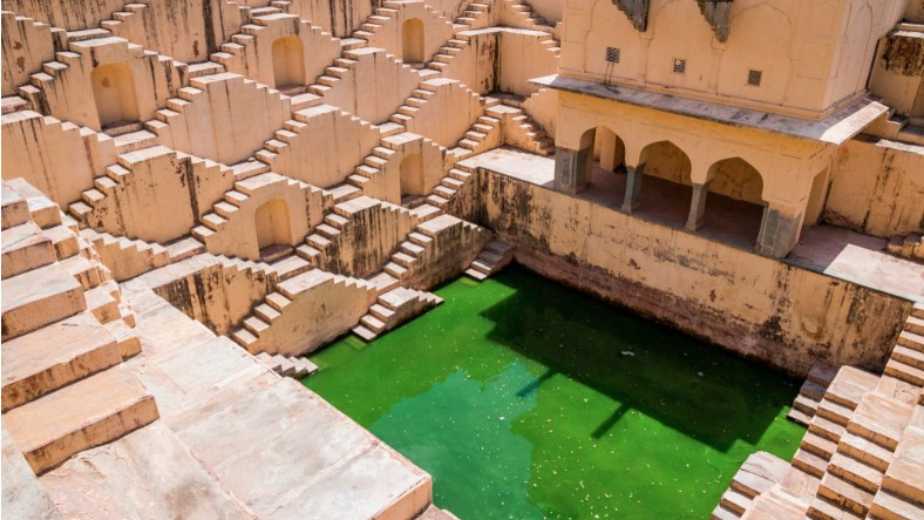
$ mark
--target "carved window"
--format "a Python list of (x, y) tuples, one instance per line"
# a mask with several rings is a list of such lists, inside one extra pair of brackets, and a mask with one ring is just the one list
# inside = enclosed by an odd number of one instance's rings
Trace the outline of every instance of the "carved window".
[(610, 63), (620, 63), (620, 48), (608, 47), (606, 49), (606, 61)]
[(673, 73), (683, 74), (685, 73), (686, 63), (686, 59), (677, 58), (673, 58)]
[(760, 86), (762, 79), (762, 71), (758, 70), (753, 70), (753, 69), (748, 72), (747, 84), (753, 86)]

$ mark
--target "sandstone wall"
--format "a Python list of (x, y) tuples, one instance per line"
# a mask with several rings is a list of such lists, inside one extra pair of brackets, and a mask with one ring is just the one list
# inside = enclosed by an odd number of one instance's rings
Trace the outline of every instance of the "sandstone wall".
[(442, 146), (449, 147), (453, 146), (463, 137), (465, 133), (483, 113), (480, 96), (456, 80), (444, 79), (433, 79), (425, 82), (422, 87), (434, 93), (418, 110), (406, 125), (408, 131), (425, 136)]
[(563, 194), (492, 173), (479, 171), (480, 221), (517, 246), (516, 259), (538, 273), (628, 307), (741, 354), (761, 360), (803, 377), (814, 361), (823, 360), (836, 364), (853, 364), (874, 369), (881, 368), (897, 334), (896, 324), (904, 322), (912, 303), (680, 231), (652, 223)]
[(330, 105), (319, 105), (295, 113), (295, 122), (288, 122), (285, 135), (276, 137), (285, 143), (274, 151), (275, 155), (270, 163), (273, 171), (325, 188), (340, 184), (348, 177), (379, 142), (379, 133), (370, 123)]
[(4, 178), (21, 177), (63, 207), (80, 198), (81, 192), (92, 187), (94, 174), (93, 164), (81, 134), (80, 127), (29, 111), (21, 111), (2, 116), (2, 170)]
[[(377, 29), (369, 40), (369, 46), (383, 48), (389, 53), (406, 62), (429, 62), (442, 45), (454, 35), (451, 23), (423, 1), (402, 1), (397, 11), (388, 22), (383, 22), (381, 28)], [(413, 57), (405, 54), (403, 38), (404, 32), (404, 24), (410, 20), (418, 20), (423, 23), (422, 56)]]
[(223, 73), (192, 79), (191, 86), (180, 89), (180, 98), (173, 98), (169, 106), (173, 112), (156, 131), (162, 143), (175, 149), (230, 165), (245, 160), (257, 151), (290, 118), (290, 102), (288, 98), (281, 98), (278, 92), (236, 74)]
[(226, 334), (249, 313), (253, 305), (263, 300), (273, 283), (263, 272), (251, 268), (240, 262), (221, 258), (208, 254), (201, 254), (186, 260), (151, 271), (127, 283), (129, 290), (149, 288), (190, 317), (202, 323), (217, 334)]
[(538, 123), (549, 136), (554, 136), (556, 132), (556, 124), (558, 117), (558, 97), (556, 92), (551, 89), (544, 88), (535, 92), (526, 99), (522, 105), (523, 110), (535, 121)]
[(29, 18), (18, 16), (10, 11), (2, 11), (2, 96), (15, 95), (17, 87), (28, 82), (31, 74), (40, 71), (43, 63), (54, 59), (54, 47), (50, 27), (46, 24), (37, 22)]
[(863, 233), (886, 237), (924, 230), (924, 147), (907, 145), (882, 139), (862, 138), (850, 141), (840, 150), (832, 171), (830, 188), (822, 216), (823, 220), (838, 226), (847, 227)]
[(558, 69), (559, 58), (540, 42), (548, 38), (546, 34), (537, 31), (508, 29), (500, 33), (498, 57), (498, 90), (523, 96), (527, 96), (538, 90), (539, 87), (530, 83), (529, 79), (556, 73)]
[(495, 91), (497, 83), (497, 63), (499, 35), (498, 31), (469, 32), (468, 42), (441, 73), (442, 77), (459, 80), (476, 92), (483, 95)]
[(20, 15), (30, 17), (70, 31), (80, 30), (97, 26), (104, 20), (110, 19), (113, 13), (122, 9), (126, 0), (4, 0), (3, 5), (4, 10), (10, 10)]
[(418, 226), (415, 231), (423, 234), (431, 239), (418, 256), (415, 264), (403, 280), (405, 286), (420, 289), (429, 289), (458, 276), (467, 268), (491, 238), (492, 234), (489, 230), (447, 214), (434, 218)]
[(381, 3), (368, 0), (293, 0), (288, 12), (297, 14), (338, 37), (348, 37), (364, 23), (367, 17), (373, 14), (374, 4)]
[(416, 71), (398, 61), (379, 48), (363, 48), (346, 52), (346, 56), (357, 61), (351, 68), (323, 97), (324, 102), (338, 107), (375, 124), (383, 123), (392, 115), (417, 86), (420, 80)]

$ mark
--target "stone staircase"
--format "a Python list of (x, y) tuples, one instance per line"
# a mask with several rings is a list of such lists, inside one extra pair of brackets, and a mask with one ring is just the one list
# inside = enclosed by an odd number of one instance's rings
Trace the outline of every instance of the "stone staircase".
[(361, 190), (368, 183), (376, 181), (384, 172), (383, 171), (388, 162), (394, 157), (396, 152), (382, 146), (376, 146), (369, 155), (364, 158), (362, 164), (356, 167), (353, 174), (347, 177), (347, 182)]
[(555, 35), (555, 28), (550, 25), (545, 19), (535, 13), (531, 6), (524, 0), (502, 0), (507, 3), (506, 7), (518, 20), (517, 26), (543, 32), (549, 36), (540, 42), (548, 51), (553, 53), (556, 57), (560, 56), (561, 50), (561, 45)]
[(254, 34), (264, 30), (270, 21), (277, 17), (293, 18), (297, 19), (297, 15), (287, 14), (290, 2), (273, 2), (269, 5), (260, 7), (248, 7), (246, 16), (247, 22), (241, 25), (238, 32), (232, 35), (229, 40), (219, 46), (220, 50), (211, 54), (210, 58), (213, 62), (228, 66), (230, 61), (245, 54), (248, 48), (252, 46), (255, 40)]
[[(125, 37), (129, 33), (144, 34), (144, 12), (150, 7), (150, 0), (134, 0), (124, 5), (122, 10), (112, 13), (111, 19), (100, 21), (100, 28), (105, 31), (116, 36)], [(68, 39), (71, 40), (71, 33), (68, 33)]]
[(161, 267), (170, 263), (171, 259), (167, 248), (159, 244), (136, 239), (131, 239), (124, 236), (115, 236), (111, 234), (94, 230), (90, 228), (84, 228), (80, 234), (91, 243), (99, 255), (102, 261), (110, 270), (116, 281), (123, 281), (155, 268)]
[(3, 262), (3, 377), (2, 400), (4, 437), (9, 437), (37, 476), (58, 466), (76, 453), (110, 441), (156, 420), (159, 415), (153, 398), (135, 378), (122, 368), (122, 361), (140, 352), (140, 341), (132, 331), (134, 316), (121, 301), (121, 291), (88, 242), (76, 234), (73, 222), (68, 222), (57, 206), (41, 199), (33, 188), (18, 179), (3, 182), (2, 222)]
[(443, 299), (436, 295), (428, 292), (402, 287), (398, 287), (377, 296), (376, 302), (369, 307), (369, 312), (360, 319), (360, 323), (352, 329), (353, 333), (366, 341), (371, 341), (383, 333), (394, 328), (433, 307), (442, 303)]
[(470, 36), (460, 33), (456, 33), (453, 37), (446, 42), (437, 52), (430, 61), (425, 64), (418, 72), (423, 79), (429, 79), (441, 76), (448, 68), (454, 60), (470, 43)]
[[(417, 214), (406, 208), (370, 197), (360, 196), (338, 203), (325, 215), (322, 223), (315, 227), (313, 231), (306, 239), (306, 245), (298, 247), (297, 253), (315, 266), (333, 272), (352, 272), (356, 265), (348, 262), (342, 263), (341, 253), (344, 245), (359, 245), (344, 243), (343, 233), (356, 231), (353, 227), (360, 226), (365, 227), (374, 225), (376, 221), (369, 221), (369, 216), (378, 211), (386, 211), (387, 221), (395, 225), (399, 235), (403, 226), (413, 227), (418, 221)], [(359, 232), (366, 233), (365, 228)]]
[(262, 352), (254, 356), (260, 363), (281, 376), (299, 379), (312, 375), (318, 371), (318, 366), (306, 358), (302, 357), (292, 357), (279, 354), (272, 354)]
[[(290, 354), (292, 350), (302, 347), (291, 342), (304, 343), (306, 339), (278, 325), (283, 317), (304, 321), (303, 317), (292, 314), (291, 309), (297, 310), (298, 306), (292, 303), (303, 296), (310, 297), (312, 292), (329, 283), (336, 289), (343, 289), (362, 297), (364, 310), (375, 293), (375, 288), (368, 282), (361, 279), (333, 274), (317, 269), (313, 269), (277, 284), (274, 291), (267, 294), (262, 303), (255, 306), (251, 314), (242, 320), (240, 327), (232, 331), (230, 337), (239, 345), (253, 354), (264, 352), (271, 354), (283, 353)], [(350, 327), (359, 319), (358, 314)]]
[(526, 114), (523, 109), (499, 101), (486, 109), (486, 115), (502, 121), (504, 126), (505, 144), (547, 157), (553, 155), (555, 151), (554, 139), (547, 135), (543, 128)]
[(214, 204), (211, 212), (207, 213), (200, 218), (201, 225), (192, 228), (192, 236), (209, 246), (210, 239), (216, 234), (221, 233), (230, 220), (234, 219), (239, 209), (248, 203), (250, 197), (260, 190), (265, 189), (274, 184), (285, 183), (291, 188), (306, 192), (306, 197), (310, 194), (320, 194), (323, 190), (309, 184), (272, 172), (266, 172), (242, 180), (236, 181), (233, 188), (225, 193), (222, 200)]
[[(811, 518), (817, 520), (864, 518), (887, 519), (924, 518), (924, 457), (920, 449), (924, 442), (924, 381), (920, 377), (924, 348), (924, 306), (917, 304), (913, 308), (883, 373), (879, 376), (848, 366), (841, 367), (831, 379), (832, 368), (821, 365), (814, 367), (796, 402), (799, 412), (793, 419), (807, 424), (808, 428), (785, 476), (779, 484), (779, 491), (790, 498), (784, 503), (759, 497), (750, 501), (734, 499), (734, 507), (725, 502), (737, 497), (729, 490), (712, 518), (732, 518), (731, 513), (744, 518)], [(817, 400), (818, 390), (829, 380), (821, 398)]]
[(498, 118), (486, 115), (481, 115), (472, 126), (459, 141), (456, 146), (451, 149), (458, 159), (463, 159), (473, 155), (487, 151), (490, 147), (491, 141), (495, 140), (500, 143), (502, 139), (500, 135), (501, 131), (500, 122)]
[(919, 387), (924, 386), (924, 304), (919, 303), (914, 305), (911, 313), (904, 324), (890, 358), (885, 367), (885, 373), (912, 385)]
[(815, 415), (819, 403), (823, 398), (827, 388), (837, 372), (837, 368), (822, 362), (817, 362), (810, 370), (787, 416), (791, 420), (807, 427)]
[(509, 264), (513, 259), (514, 248), (510, 245), (504, 242), (497, 240), (493, 240), (487, 244), (465, 272), (466, 275), (476, 280), (481, 281), (498, 272)]
[(751, 509), (753, 501), (762, 494), (768, 492), (775, 486), (781, 482), (789, 468), (789, 464), (775, 456), (765, 452), (755, 452), (748, 457), (734, 476), (729, 488), (722, 496), (711, 516), (713, 520), (730, 520), (741, 517), (747, 510)]
[[(130, 150), (125, 146), (117, 146), (116, 162), (106, 167), (103, 175), (94, 178), (93, 187), (81, 193), (81, 200), (68, 205), (68, 213), (76, 219), (81, 227), (99, 228), (106, 221), (111, 220), (111, 215), (107, 215), (113, 208), (107, 207), (108, 199), (118, 190), (122, 190), (130, 183), (135, 163), (143, 163), (148, 158), (172, 154), (180, 161), (188, 159), (192, 168), (201, 167), (205, 170), (212, 170), (216, 172), (226, 172), (228, 167), (217, 162), (178, 152), (156, 144), (156, 137), (146, 131), (148, 135), (143, 142), (136, 142), (137, 149)], [(105, 134), (94, 134), (98, 136)]]
[(429, 195), (425, 197), (422, 204), (414, 208), (424, 220), (428, 220), (448, 212), (451, 204), (459, 192), (469, 181), (473, 179), (474, 173), (471, 168), (457, 163), (455, 167), (451, 168)]

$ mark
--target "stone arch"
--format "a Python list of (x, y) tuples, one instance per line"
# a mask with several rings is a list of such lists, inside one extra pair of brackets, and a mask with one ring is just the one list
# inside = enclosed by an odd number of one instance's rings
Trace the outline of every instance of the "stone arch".
[(710, 166), (707, 177), (707, 182), (710, 192), (719, 194), (734, 199), (760, 205), (764, 204), (763, 195), (763, 179), (759, 171), (752, 165), (740, 157), (733, 157), (717, 161)]
[(417, 63), (423, 63), (426, 61), (425, 50), (425, 28), (422, 20), (415, 17), (407, 20), (403, 22), (401, 30), (402, 40), (402, 57), (404, 62), (408, 64)]
[(678, 184), (691, 186), (692, 164), (688, 154), (670, 140), (662, 140), (647, 145), (641, 150), (638, 168), (646, 175), (660, 178)]
[[(785, 101), (790, 79), (793, 59), (791, 55), (792, 37), (792, 25), (787, 14), (768, 4), (762, 4), (734, 13), (729, 23), (732, 28), (721, 59), (718, 82), (718, 94), (771, 103), (781, 103)], [(760, 85), (752, 85), (748, 83), (751, 70), (760, 72)]]
[(101, 129), (113, 128), (136, 122), (140, 119), (132, 70), (128, 63), (122, 62), (102, 65), (95, 67), (91, 74), (91, 79), (94, 98), (98, 113)]
[(399, 166), (401, 191), (402, 195), (425, 195), (427, 192), (425, 185), (423, 166), (423, 159), (421, 154), (416, 152), (404, 156), (401, 161)]
[(593, 155), (594, 158), (602, 169), (613, 172), (625, 171), (626, 161), (626, 145), (620, 135), (605, 126), (601, 126), (594, 129), (595, 133)]
[(296, 36), (284, 36), (275, 40), (272, 45), (272, 56), (274, 76), (274, 86), (278, 89), (290, 89), (294, 87), (303, 87), (306, 81), (304, 51), (302, 41)]
[(274, 246), (289, 246), (293, 241), (288, 206), (282, 198), (276, 198), (264, 203), (257, 208), (254, 214), (255, 228), (258, 246), (263, 257), (263, 251)]

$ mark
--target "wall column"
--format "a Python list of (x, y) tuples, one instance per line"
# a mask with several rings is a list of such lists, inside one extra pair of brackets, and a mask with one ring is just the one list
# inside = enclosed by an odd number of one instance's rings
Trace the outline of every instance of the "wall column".
[(708, 192), (708, 184), (692, 183), (692, 194), (689, 214), (688, 219), (686, 224), (686, 228), (691, 231), (696, 231), (703, 226), (705, 208)]
[(783, 258), (787, 256), (799, 241), (801, 230), (804, 219), (804, 211), (789, 211), (785, 206), (770, 202), (764, 209), (760, 230), (755, 248), (757, 253), (766, 256), (776, 258)]
[(636, 167), (626, 167), (627, 173), (626, 188), (624, 202), (621, 210), (627, 213), (631, 213), (638, 208), (643, 174), (643, 165)]
[(593, 148), (592, 145), (577, 151), (560, 147), (556, 147), (555, 180), (555, 188), (559, 191), (573, 195), (583, 190), (589, 182)]

